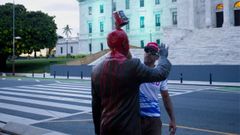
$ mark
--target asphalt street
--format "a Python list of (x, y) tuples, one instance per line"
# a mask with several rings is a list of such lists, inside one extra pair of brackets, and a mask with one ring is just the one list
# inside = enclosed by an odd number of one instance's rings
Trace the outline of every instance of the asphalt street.
[[(91, 90), (90, 81), (84, 80), (44, 79), (22, 78), (0, 78), (0, 121), (6, 122), (11, 121), (43, 128), (74, 135), (94, 135), (94, 131), (91, 112)], [(176, 116), (177, 126), (177, 135), (236, 135), (240, 134), (240, 88), (238, 87), (203, 86), (197, 85), (185, 85), (169, 84), (169, 91), (174, 107), (174, 111)], [(160, 96), (160, 101), (163, 125), (163, 135), (168, 135), (168, 117), (164, 108)]]

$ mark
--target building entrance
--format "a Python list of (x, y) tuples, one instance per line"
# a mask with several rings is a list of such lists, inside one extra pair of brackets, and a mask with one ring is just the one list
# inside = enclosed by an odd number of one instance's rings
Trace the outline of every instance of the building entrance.
[(234, 13), (235, 22), (235, 26), (240, 26), (240, 10), (235, 10)]
[(223, 23), (223, 12), (216, 12), (216, 27), (222, 27)]

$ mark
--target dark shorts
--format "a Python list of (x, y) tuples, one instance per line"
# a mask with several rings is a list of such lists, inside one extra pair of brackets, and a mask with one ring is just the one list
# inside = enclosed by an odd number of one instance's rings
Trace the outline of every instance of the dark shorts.
[(159, 118), (155, 117), (157, 118), (152, 117), (154, 118), (150, 117), (143, 117), (145, 118), (141, 118), (141, 125), (142, 135), (161, 135), (162, 123), (160, 118), (158, 117)]

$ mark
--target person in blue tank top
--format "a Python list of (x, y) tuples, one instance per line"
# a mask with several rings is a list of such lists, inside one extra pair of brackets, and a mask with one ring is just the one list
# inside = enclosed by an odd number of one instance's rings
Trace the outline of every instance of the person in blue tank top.
[[(176, 125), (175, 118), (173, 110), (173, 106), (168, 92), (167, 80), (164, 80), (160, 82), (142, 83), (140, 86), (140, 97), (139, 95), (140, 105), (141, 125), (142, 135), (161, 135), (162, 123), (160, 117), (161, 116), (160, 109), (158, 94), (159, 92), (160, 91), (165, 108), (168, 114), (170, 120), (169, 127), (170, 135), (174, 135), (176, 131)], [(144, 57), (144, 64), (152, 68), (156, 67), (155, 66), (155, 62), (159, 59), (159, 48), (157, 43), (153, 42), (149, 42), (144, 49), (145, 52)]]

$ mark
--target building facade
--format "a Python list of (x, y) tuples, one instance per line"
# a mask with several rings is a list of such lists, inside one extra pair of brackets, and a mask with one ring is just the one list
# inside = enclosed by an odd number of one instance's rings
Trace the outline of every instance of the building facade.
[[(95, 52), (108, 48), (106, 41), (107, 34), (112, 31), (114, 27), (113, 22), (112, 13), (117, 10), (123, 10), (126, 15), (129, 19), (129, 24), (123, 27), (129, 36), (130, 44), (134, 46), (143, 47), (146, 43), (150, 41), (154, 41), (160, 43), (162, 34), (162, 27), (166, 25), (169, 26), (169, 25), (176, 26), (177, 24), (177, 15), (176, 0), (170, 0), (165, 1), (161, 0), (78, 0), (79, 2), (80, 22), (79, 37), (79, 43), (84, 45), (92, 49), (88, 49), (90, 54), (90, 51)], [(163, 12), (166, 10), (168, 12)]]
[(126, 15), (129, 19), (129, 24), (123, 27), (123, 28), (128, 34), (131, 46), (143, 47), (148, 41), (154, 41), (158, 43), (165, 42), (164, 35), (166, 32), (165, 28), (190, 30), (223, 27), (229, 27), (240, 26), (240, 0), (77, 0), (79, 3), (79, 38), (70, 39), (68, 49), (67, 48), (66, 39), (60, 40), (57, 45), (56, 55), (66, 55), (67, 50), (69, 54), (73, 55), (82, 54), (88, 54), (95, 53), (108, 48), (106, 40), (107, 34), (114, 29), (114, 22), (112, 17), (112, 13), (117, 10), (123, 10)]
[(56, 57), (61, 56), (74, 55), (78, 55), (81, 53), (78, 53), (82, 51), (80, 51), (82, 47), (83, 48), (86, 46), (79, 46), (79, 42), (78, 37), (71, 37), (69, 38), (62, 38), (58, 39), (56, 47), (56, 52), (55, 56), (58, 56)]
[(177, 4), (178, 19), (179, 21), (178, 26), (179, 28), (192, 29), (213, 28), (218, 27), (239, 26), (240, 26), (240, 0), (179, 0)]

